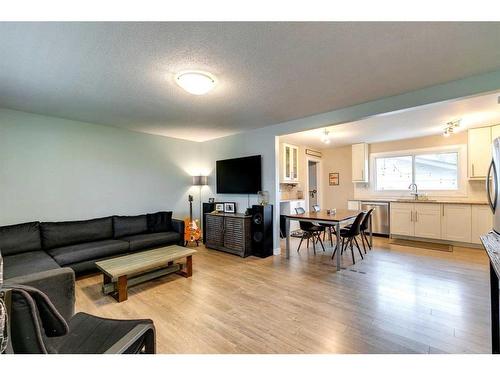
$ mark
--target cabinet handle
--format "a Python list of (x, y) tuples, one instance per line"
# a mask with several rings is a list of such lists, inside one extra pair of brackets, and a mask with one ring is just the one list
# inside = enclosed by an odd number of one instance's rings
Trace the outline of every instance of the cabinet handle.
[(472, 163), (472, 177), (476, 176), (475, 175), (474, 168), (474, 163)]
[(415, 211), (415, 222), (418, 222), (418, 213), (419, 212)]
[(413, 211), (410, 211), (410, 221), (413, 222)]

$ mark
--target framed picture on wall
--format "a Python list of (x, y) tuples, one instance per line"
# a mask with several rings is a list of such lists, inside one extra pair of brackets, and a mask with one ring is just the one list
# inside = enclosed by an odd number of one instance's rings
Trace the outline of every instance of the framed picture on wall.
[(333, 172), (335, 173), (329, 173), (329, 185), (331, 186), (335, 186), (339, 185), (339, 173), (337, 172)]
[(234, 202), (230, 202), (228, 203), (224, 203), (224, 212), (227, 213), (235, 213), (236, 211), (235, 204)]

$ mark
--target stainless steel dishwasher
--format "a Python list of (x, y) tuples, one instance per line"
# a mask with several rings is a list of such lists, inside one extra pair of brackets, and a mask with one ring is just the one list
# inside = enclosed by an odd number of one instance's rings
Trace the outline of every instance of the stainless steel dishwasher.
[(361, 201), (361, 210), (367, 211), (373, 208), (374, 210), (372, 214), (372, 229), (374, 234), (378, 234), (386, 236), (390, 234), (389, 206), (389, 202), (363, 201)]

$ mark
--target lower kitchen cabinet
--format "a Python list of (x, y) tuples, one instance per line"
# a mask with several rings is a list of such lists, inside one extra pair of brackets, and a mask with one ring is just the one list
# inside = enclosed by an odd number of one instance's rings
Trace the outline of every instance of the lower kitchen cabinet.
[(472, 205), (471, 212), (472, 219), (471, 222), (471, 241), (469, 241), (473, 243), (480, 244), (481, 242), (479, 236), (488, 233), (492, 229), (493, 225), (493, 215), (488, 205)]
[(441, 225), (442, 239), (453, 241), (471, 243), (471, 228), (472, 224), (471, 211), (471, 205), (467, 204), (442, 204), (442, 218)]
[(406, 236), (414, 236), (413, 209), (414, 203), (390, 203), (390, 230), (391, 234), (401, 235)]
[(429, 203), (422, 204), (416, 203), (418, 204), (414, 204), (414, 236), (418, 237), (436, 239), (441, 239), (441, 204), (437, 204)]
[(436, 239), (455, 242), (480, 244), (479, 236), (484, 234), (491, 230), (493, 219), (492, 213), (487, 205), (449, 203), (406, 203), (392, 202), (390, 206), (390, 229), (391, 235), (430, 239)]

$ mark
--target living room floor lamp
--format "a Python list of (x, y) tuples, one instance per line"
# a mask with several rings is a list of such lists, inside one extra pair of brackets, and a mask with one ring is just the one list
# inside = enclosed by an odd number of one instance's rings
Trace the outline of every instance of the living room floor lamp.
[(193, 176), (192, 186), (199, 186), (199, 192), (200, 220), (200, 227), (202, 231), (204, 229), (202, 228), (201, 228), (203, 220), (202, 219), (202, 187), (206, 185), (208, 185), (208, 176)]

